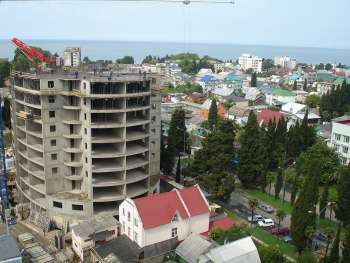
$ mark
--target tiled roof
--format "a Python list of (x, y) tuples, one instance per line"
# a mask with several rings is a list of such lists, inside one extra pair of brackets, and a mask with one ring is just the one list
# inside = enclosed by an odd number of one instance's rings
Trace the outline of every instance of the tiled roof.
[(277, 124), (283, 115), (281, 112), (274, 111), (266, 109), (260, 111), (257, 116), (257, 121), (259, 125), (262, 124), (267, 128), (270, 120), (272, 121), (274, 120), (276, 124)]
[(188, 217), (202, 214), (209, 213), (209, 207), (198, 186), (193, 186), (193, 187), (176, 190), (156, 195), (152, 195), (136, 199), (134, 201), (145, 229), (152, 228), (170, 223), (176, 213), (183, 219), (187, 219)]

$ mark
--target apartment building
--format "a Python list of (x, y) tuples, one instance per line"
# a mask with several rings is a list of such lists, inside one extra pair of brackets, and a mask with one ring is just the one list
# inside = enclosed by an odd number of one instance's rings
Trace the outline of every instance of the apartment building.
[(254, 56), (250, 54), (242, 54), (239, 58), (239, 64), (241, 68), (241, 69), (246, 70), (251, 69), (255, 72), (260, 73), (262, 72), (262, 61), (263, 59), (256, 56)]
[(284, 68), (286, 68), (295, 69), (297, 64), (297, 63), (296, 59), (286, 56), (276, 56), (274, 59), (274, 65), (276, 66), (280, 66)]
[(56, 220), (57, 224), (90, 218), (95, 215), (105, 214), (118, 215), (118, 205), (126, 198), (141, 197), (156, 192), (159, 184), (160, 148), (160, 108), (159, 79), (157, 75), (107, 72), (94, 73), (88, 72), (37, 74), (30, 74), (19, 72), (12, 72), (13, 83), (12, 94), (12, 116), (17, 174), (16, 178), (20, 202), (29, 204), (32, 214), (37, 213)]
[(72, 47), (70, 48), (66, 48), (64, 52), (64, 66), (69, 67), (79, 67), (81, 62), (81, 49), (78, 47)]
[(345, 165), (349, 164), (350, 160), (350, 150), (349, 152), (350, 144), (350, 116), (344, 116), (332, 120), (332, 128), (330, 141), (328, 142), (328, 146), (329, 146), (335, 149), (336, 151), (340, 156), (343, 164)]

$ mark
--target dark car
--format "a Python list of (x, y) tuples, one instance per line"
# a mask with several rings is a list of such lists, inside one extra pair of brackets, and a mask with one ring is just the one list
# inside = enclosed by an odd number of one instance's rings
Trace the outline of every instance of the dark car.
[(13, 225), (17, 224), (16, 218), (12, 217), (10, 219), (9, 217), (7, 221), (8, 225)]
[(287, 227), (276, 227), (271, 229), (271, 234), (279, 236), (280, 235), (288, 235), (289, 233), (289, 228)]

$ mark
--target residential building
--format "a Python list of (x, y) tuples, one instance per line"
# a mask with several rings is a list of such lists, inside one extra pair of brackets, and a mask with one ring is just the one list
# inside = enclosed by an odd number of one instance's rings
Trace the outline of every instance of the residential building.
[(305, 105), (303, 104), (296, 103), (290, 102), (292, 103), (287, 103), (283, 105), (282, 106), (282, 112), (288, 115), (288, 127), (291, 125), (295, 124), (297, 122), (302, 121), (304, 117), (307, 110), (308, 110), (308, 124), (313, 125), (318, 124), (321, 118), (321, 117), (310, 109)]
[(68, 222), (87, 219), (99, 214), (117, 215), (119, 204), (126, 198), (135, 198), (156, 192), (159, 184), (160, 164), (160, 98), (157, 75), (122, 72), (105, 72), (98, 75), (85, 71), (74, 73), (48, 73), (32, 74), (21, 72), (12, 72), (13, 83), (12, 94), (12, 122), (16, 158), (17, 184), (19, 203), (29, 203), (31, 214), (46, 218), (38, 222), (55, 220), (58, 225), (65, 228)]
[(72, 247), (74, 251), (78, 256), (82, 262), (86, 261), (90, 256), (90, 250), (100, 243), (104, 243), (115, 238), (119, 235), (119, 223), (113, 216), (109, 215), (104, 215), (100, 216), (96, 216), (95, 218), (79, 223), (71, 225), (72, 239)]
[(11, 235), (3, 234), (5, 235), (0, 235), (0, 263), (21, 263), (22, 261), (22, 257), (17, 245), (16, 241)]
[[(204, 120), (208, 120), (209, 111), (212, 101), (211, 99), (207, 99), (201, 106), (201, 115)], [(217, 102), (218, 114), (220, 117), (225, 118), (226, 116), (226, 110), (225, 106), (221, 103)]]
[(121, 233), (126, 235), (140, 247), (144, 247), (175, 238), (181, 241), (185, 239), (192, 233), (202, 234), (209, 231), (209, 205), (203, 193), (198, 185), (192, 187), (179, 190), (175, 189), (171, 191), (157, 195), (151, 195), (146, 197), (134, 199), (126, 199), (119, 207), (119, 220), (121, 224)]
[(262, 58), (249, 54), (242, 54), (239, 58), (239, 64), (242, 70), (243, 69), (245, 71), (249, 69), (251, 69), (255, 72), (260, 73), (262, 72)]
[(274, 59), (274, 65), (276, 66), (280, 66), (284, 68), (288, 68), (292, 69), (296, 68), (297, 63), (296, 59), (286, 56), (276, 56)]
[(343, 116), (332, 120), (331, 137), (329, 142), (328, 143), (329, 146), (335, 149), (337, 153), (341, 156), (342, 163), (347, 166), (350, 162), (350, 150), (349, 152), (350, 144), (350, 116)]
[(277, 111), (267, 110), (269, 109), (264, 109), (262, 110), (258, 110), (257, 113), (257, 122), (259, 126), (264, 126), (266, 129), (268, 126), (270, 121), (275, 123), (278, 124), (278, 123), (283, 116), (284, 118), (284, 116), (281, 112)]
[(278, 88), (274, 88), (268, 87), (267, 88), (263, 88), (261, 89), (262, 91), (265, 95), (266, 100), (266, 104), (276, 106), (278, 106), (286, 103), (295, 102), (296, 96), (296, 94), (288, 90)]
[(63, 61), (64, 61), (63, 65), (66, 67), (79, 67), (81, 63), (81, 49), (78, 47), (68, 47), (70, 48), (66, 48), (64, 52), (64, 56)]

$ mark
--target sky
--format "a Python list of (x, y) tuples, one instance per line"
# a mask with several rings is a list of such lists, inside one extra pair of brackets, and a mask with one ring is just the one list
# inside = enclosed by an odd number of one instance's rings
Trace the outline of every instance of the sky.
[(41, 2), (15, 1), (9, 2), (0, 0), (0, 39), (9, 39), (15, 36), (21, 39), (102, 40), (120, 40), (174, 42), (216, 43), (259, 45), (288, 46), (342, 48), (350, 49), (350, 24), (348, 16), (350, 8), (350, 0), (236, 0), (235, 5), (227, 4), (196, 4), (184, 5), (180, 3), (111, 2), (107, 1), (47, 1)]

